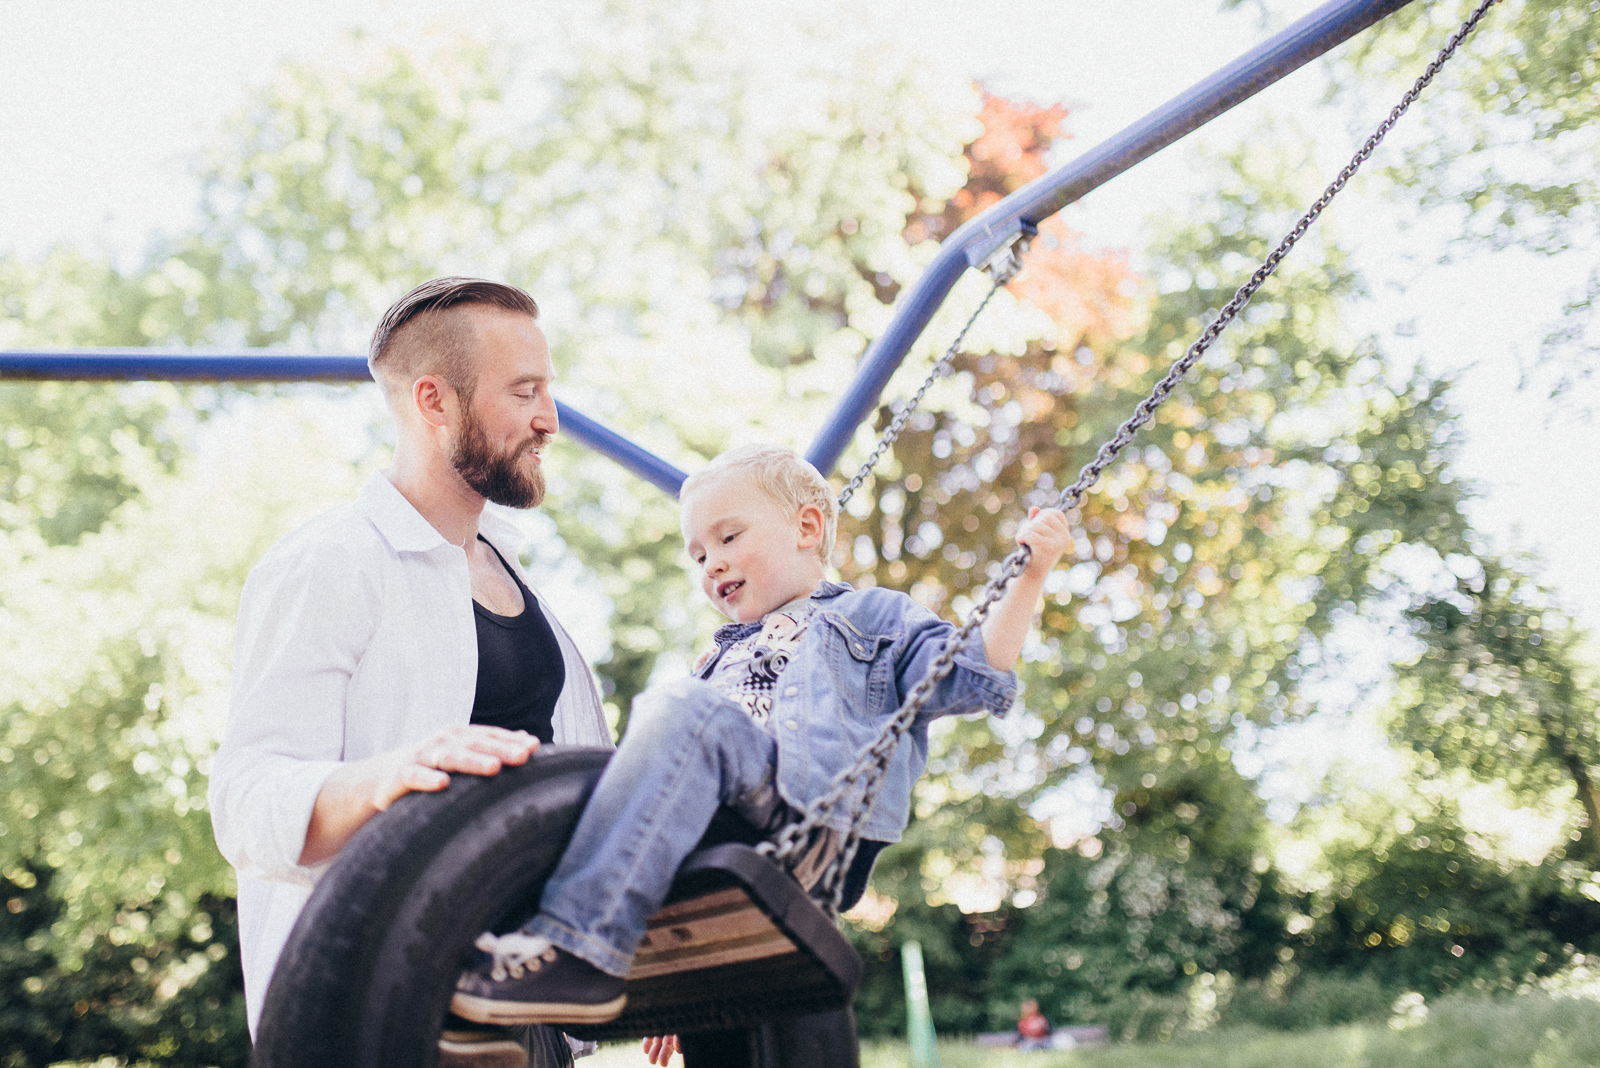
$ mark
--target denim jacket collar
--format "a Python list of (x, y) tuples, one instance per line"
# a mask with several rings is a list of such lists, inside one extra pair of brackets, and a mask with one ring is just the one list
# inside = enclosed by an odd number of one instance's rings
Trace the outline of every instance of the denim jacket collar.
[[(764, 615), (760, 619), (747, 623), (730, 622), (719, 627), (713, 634), (713, 641), (719, 649), (723, 649), (733, 642), (742, 640), (760, 631), (768, 616)], [(812, 593), (808, 595), (808, 599), (818, 601), (828, 600), (853, 590), (848, 584), (824, 579)], [(798, 599), (773, 610), (780, 611), (802, 599)]]

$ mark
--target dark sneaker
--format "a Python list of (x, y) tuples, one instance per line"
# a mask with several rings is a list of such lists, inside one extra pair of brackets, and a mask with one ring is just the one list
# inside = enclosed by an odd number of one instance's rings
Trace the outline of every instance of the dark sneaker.
[(502, 936), (484, 934), (476, 944), (482, 955), (476, 964), (459, 978), (450, 1011), (471, 1021), (488, 1024), (577, 1023), (606, 1023), (620, 1015), (625, 1004), (624, 980), (610, 975), (539, 937), (516, 932)]
[(476, 1024), (451, 1015), (446, 1021), (438, 1042), (437, 1068), (526, 1068), (528, 1061), (527, 1051), (519, 1036), (510, 1029)]

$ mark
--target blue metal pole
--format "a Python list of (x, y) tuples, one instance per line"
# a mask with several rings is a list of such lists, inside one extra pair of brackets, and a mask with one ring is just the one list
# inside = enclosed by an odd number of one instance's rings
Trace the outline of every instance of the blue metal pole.
[(197, 353), (134, 348), (105, 348), (70, 351), (14, 350), (0, 352), (0, 379), (19, 380), (293, 382), (312, 381), (335, 382), (371, 382), (365, 357), (302, 355), (256, 351), (240, 353)]
[(1406, 0), (1332, 0), (1098, 146), (1032, 182), (968, 221), (948, 237), (918, 282), (901, 297), (888, 328), (871, 344), (852, 382), (809, 449), (808, 459), (826, 474), (834, 468), (860, 424), (870, 416), (890, 378), (964, 271), (981, 265), (1020, 232), (1040, 222), (1131, 167), (1410, 2)]
[[(164, 352), (145, 349), (100, 349), (72, 351), (19, 350), (0, 352), (0, 380), (161, 381), (200, 382), (298, 382), (311, 381), (361, 383), (372, 382), (365, 357), (301, 355), (254, 352), (240, 354)], [(624, 437), (558, 400), (557, 407), (563, 433), (613, 460), (631, 472), (675, 497), (687, 474)]]
[(687, 474), (616, 432), (558, 401), (557, 405), (563, 433), (618, 463), (632, 473), (656, 486), (673, 497), (677, 497)]
[[(890, 378), (965, 269), (981, 265), (1014, 237), (1223, 112), (1407, 4), (1411, 0), (1332, 0), (1094, 149), (1024, 187), (960, 227), (945, 241), (919, 282), (903, 296), (885, 333), (872, 343), (848, 389), (811, 446), (808, 457), (822, 472), (832, 471), (858, 426), (870, 415)], [(201, 355), (134, 349), (108, 349), (89, 352), (16, 351), (0, 353), (0, 379), (157, 380), (184, 381), (368, 381), (364, 358), (263, 353)], [(561, 404), (562, 417), (573, 437), (675, 496), (686, 474), (613, 431)]]

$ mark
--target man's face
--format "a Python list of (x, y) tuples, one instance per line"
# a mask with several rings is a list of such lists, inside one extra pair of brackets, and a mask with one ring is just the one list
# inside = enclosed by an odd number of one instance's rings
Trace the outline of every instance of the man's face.
[(450, 462), (470, 488), (485, 498), (507, 507), (530, 508), (540, 504), (546, 491), (540, 453), (559, 426), (551, 388), (554, 373), (544, 335), (530, 317), (492, 307), (465, 309), (471, 320), (477, 382), (462, 404), (459, 425), (452, 441)]

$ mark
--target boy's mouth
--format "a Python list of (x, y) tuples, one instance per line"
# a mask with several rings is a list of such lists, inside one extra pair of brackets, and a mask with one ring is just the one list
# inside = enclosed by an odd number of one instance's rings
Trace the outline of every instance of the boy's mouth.
[(722, 600), (727, 600), (729, 596), (744, 586), (744, 580), (732, 580), (719, 584), (716, 589), (718, 598)]

